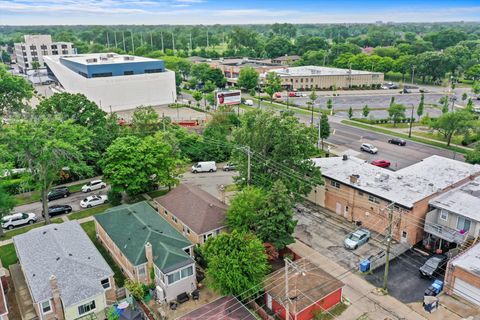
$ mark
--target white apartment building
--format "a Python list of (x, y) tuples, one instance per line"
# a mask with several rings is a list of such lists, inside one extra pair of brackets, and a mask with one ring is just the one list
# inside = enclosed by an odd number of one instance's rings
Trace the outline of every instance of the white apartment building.
[(50, 35), (24, 35), (24, 42), (14, 44), (14, 55), (21, 72), (26, 73), (26, 71), (32, 69), (32, 62), (39, 61), (40, 67), (44, 67), (44, 61), (43, 57), (49, 55), (49, 56), (62, 55), (71, 55), (76, 53), (73, 43), (67, 42), (53, 42)]

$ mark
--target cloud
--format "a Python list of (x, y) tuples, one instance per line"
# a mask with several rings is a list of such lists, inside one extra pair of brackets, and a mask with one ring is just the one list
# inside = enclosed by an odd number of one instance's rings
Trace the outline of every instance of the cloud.
[(186, 3), (195, 4), (207, 2), (204, 0), (176, 0), (176, 2), (182, 3)]

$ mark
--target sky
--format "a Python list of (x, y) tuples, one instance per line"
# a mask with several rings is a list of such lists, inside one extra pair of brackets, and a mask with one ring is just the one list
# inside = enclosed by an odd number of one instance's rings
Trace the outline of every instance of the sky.
[(434, 22), (457, 21), (480, 21), (480, 0), (380, 0), (335, 1), (313, 0), (157, 0), (0, 0), (0, 25), (69, 25), (82, 24), (86, 25), (139, 24), (157, 25), (166, 24), (180, 25), (203, 24), (265, 24), (278, 22), (299, 23), (364, 23), (380, 21), (387, 22)]

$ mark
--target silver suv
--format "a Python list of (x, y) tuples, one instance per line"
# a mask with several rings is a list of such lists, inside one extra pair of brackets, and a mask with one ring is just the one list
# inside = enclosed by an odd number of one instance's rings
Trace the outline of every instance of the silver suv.
[(2, 228), (5, 229), (11, 230), (15, 227), (27, 224), (32, 224), (37, 221), (37, 216), (33, 213), (15, 213), (15, 214), (4, 216), (1, 221), (2, 225)]
[(372, 154), (376, 154), (378, 151), (378, 149), (374, 146), (371, 144), (367, 143), (363, 143), (360, 148), (361, 150)]

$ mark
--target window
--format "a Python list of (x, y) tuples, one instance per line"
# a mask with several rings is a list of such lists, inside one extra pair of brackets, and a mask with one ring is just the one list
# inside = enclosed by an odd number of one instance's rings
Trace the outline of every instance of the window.
[(134, 73), (134, 71), (124, 71), (124, 75), (133, 75)]
[(147, 73), (159, 73), (163, 71), (160, 69), (145, 69), (144, 72)]
[(359, 190), (357, 191), (359, 196), (363, 196), (365, 194), (361, 191)]
[(51, 48), (53, 49), (57, 49), (57, 45), (52, 45)]
[(186, 226), (184, 224), (183, 229), (183, 231), (188, 234), (190, 234), (190, 229)]
[(91, 311), (95, 309), (96, 308), (94, 299), (93, 301), (90, 302), (86, 304), (82, 305), (78, 307), (78, 311), (79, 315), (82, 315)]
[(193, 267), (191, 266), (182, 270), (181, 271), (181, 277), (182, 279), (193, 275)]
[(377, 197), (370, 195), (369, 194), (369, 199), (367, 199), (371, 202), (378, 204), (380, 203), (380, 201)]
[(146, 273), (146, 269), (145, 265), (141, 265), (143, 266), (140, 266), (137, 268), (138, 272), (138, 276), (141, 277), (145, 277)]
[(463, 230), (467, 232), (471, 231), (470, 230), (471, 221), (470, 220), (465, 218), (466, 217), (459, 216), (457, 222), (457, 229), (459, 230)]
[(42, 314), (46, 314), (52, 311), (51, 304), (50, 305), (50, 300), (46, 301), (45, 301), (41, 303), (41, 306)]
[(448, 221), (448, 211), (447, 211), (443, 209), (442, 209), (440, 213), (440, 219), (445, 220), (443, 221)]
[(168, 275), (168, 284), (172, 284), (185, 278), (193, 275), (193, 267), (191, 266), (188, 267), (183, 269)]
[(168, 216), (168, 214), (169, 214), (167, 210), (164, 210), (165, 215)]
[(110, 72), (106, 72), (104, 73), (94, 73), (92, 74), (92, 78), (103, 77), (111, 77), (112, 75), (112, 73)]
[(203, 237), (203, 242), (206, 242), (209, 237), (213, 236), (213, 234), (211, 233), (207, 234), (204, 234)]
[(330, 185), (336, 188), (340, 188), (340, 183), (336, 181), (331, 180), (330, 183)]
[(109, 289), (110, 287), (110, 285), (109, 278), (108, 278), (101, 280), (101, 284), (104, 289)]
[(178, 222), (177, 218), (173, 216), (172, 215), (172, 219), (176, 224)]

